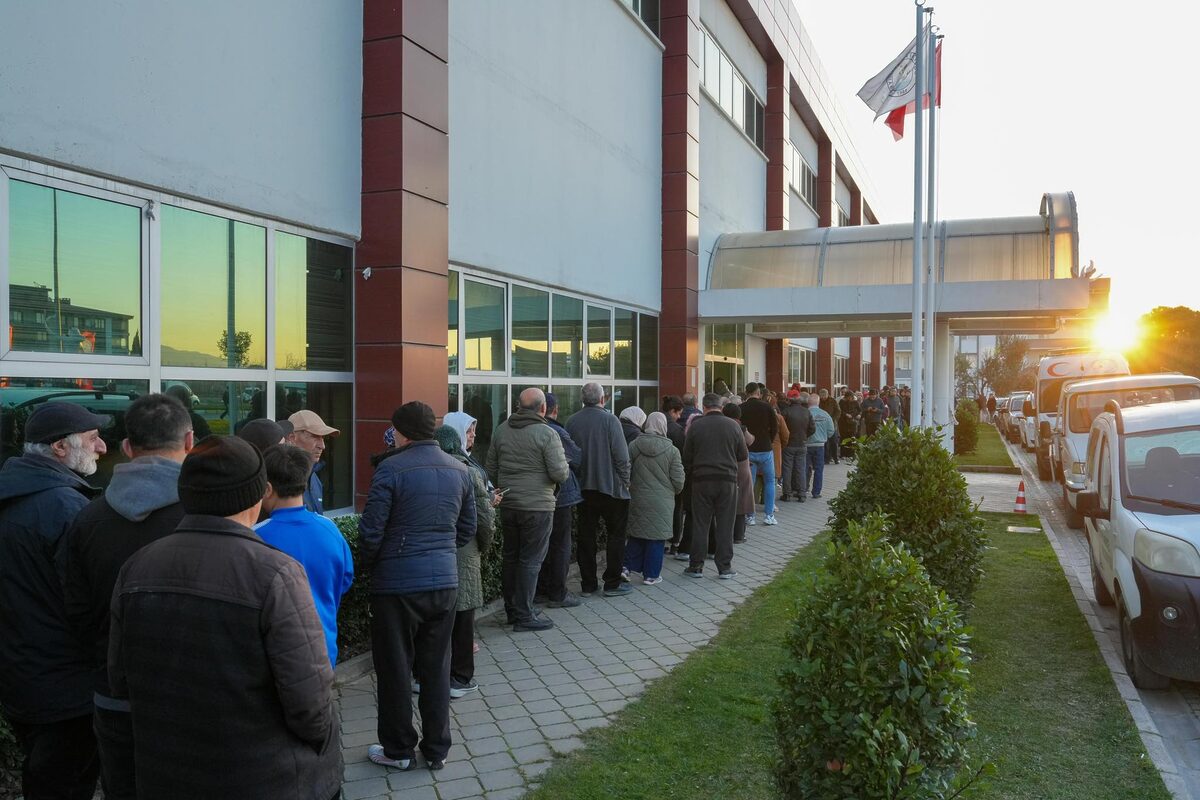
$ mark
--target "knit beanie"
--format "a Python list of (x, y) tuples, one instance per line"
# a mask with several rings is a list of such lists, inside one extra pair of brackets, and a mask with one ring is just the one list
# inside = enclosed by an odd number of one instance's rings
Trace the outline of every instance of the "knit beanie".
[(436, 419), (431, 407), (421, 401), (411, 401), (398, 408), (392, 415), (392, 423), (398, 433), (408, 439), (414, 441), (429, 440), (433, 438), (436, 426)]
[(435, 431), (434, 438), (442, 450), (449, 454), (457, 454), (461, 449), (461, 440), (457, 431), (453, 426), (447, 425), (442, 425)]
[(252, 507), (264, 497), (267, 483), (266, 473), (262, 456), (256, 447), (243, 439), (232, 436), (209, 436), (199, 442), (186, 457), (181, 468), (178, 483), (179, 497), (185, 513), (229, 517)]

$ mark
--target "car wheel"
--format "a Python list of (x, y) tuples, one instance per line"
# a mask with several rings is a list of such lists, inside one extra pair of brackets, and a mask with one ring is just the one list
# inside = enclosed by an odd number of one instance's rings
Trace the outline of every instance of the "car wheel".
[(1099, 572), (1089, 538), (1089, 556), (1092, 585), (1097, 604), (1103, 607), (1111, 607), (1114, 603), (1114, 599), (1111, 593), (1107, 588)]
[(1127, 611), (1123, 602), (1118, 602), (1118, 608), (1122, 656), (1126, 670), (1135, 686), (1142, 689), (1157, 690), (1169, 688), (1170, 679), (1154, 671), (1147, 667), (1141, 657), (1137, 642), (1132, 630), (1132, 624)]
[(1070, 505), (1069, 491), (1064, 483), (1061, 484), (1062, 499), (1067, 527), (1076, 530), (1082, 529), (1084, 524), (1083, 517)]

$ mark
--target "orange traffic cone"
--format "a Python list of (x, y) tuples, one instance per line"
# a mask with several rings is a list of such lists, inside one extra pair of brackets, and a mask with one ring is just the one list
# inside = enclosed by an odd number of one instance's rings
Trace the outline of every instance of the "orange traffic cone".
[(1022, 514), (1026, 513), (1026, 502), (1024, 481), (1022, 480), (1019, 485), (1015, 504), (1014, 513), (1018, 513)]

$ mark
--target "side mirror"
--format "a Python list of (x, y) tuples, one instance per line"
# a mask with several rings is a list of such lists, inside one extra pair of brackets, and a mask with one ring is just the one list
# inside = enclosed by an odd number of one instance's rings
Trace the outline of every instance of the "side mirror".
[(1081, 491), (1075, 495), (1076, 505), (1076, 511), (1082, 516), (1097, 519), (1101, 519), (1105, 520), (1109, 519), (1109, 514), (1108, 510), (1101, 507), (1099, 496), (1096, 491)]
[(1042, 421), (1039, 426), (1039, 437), (1047, 440), (1051, 438), (1052, 433), (1050, 423), (1047, 421)]
[(1023, 414), (1027, 417), (1032, 417), (1037, 415), (1031, 400), (1026, 399), (1023, 403), (1022, 408)]

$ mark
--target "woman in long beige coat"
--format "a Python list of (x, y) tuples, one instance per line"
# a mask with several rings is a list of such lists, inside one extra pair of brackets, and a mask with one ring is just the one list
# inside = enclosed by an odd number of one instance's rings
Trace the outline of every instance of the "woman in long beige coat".
[(629, 572), (641, 573), (645, 585), (660, 583), (665, 544), (672, 537), (675, 496), (683, 489), (685, 476), (679, 451), (667, 436), (667, 417), (660, 412), (652, 412), (645, 422), (644, 432), (628, 445), (631, 464), (630, 495), (626, 532), (625, 568)]

